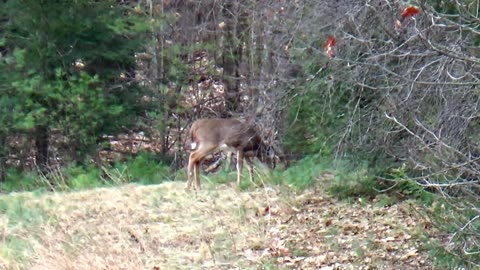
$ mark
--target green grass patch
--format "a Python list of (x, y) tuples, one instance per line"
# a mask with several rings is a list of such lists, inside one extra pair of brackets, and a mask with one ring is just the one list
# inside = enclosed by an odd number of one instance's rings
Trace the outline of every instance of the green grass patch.
[(13, 262), (17, 264), (25, 264), (33, 251), (32, 247), (29, 240), (21, 237), (13, 236), (8, 236), (2, 241), (0, 241), (1, 245), (0, 246), (0, 258), (4, 258), (8, 261)]
[[(203, 172), (200, 173), (201, 183), (203, 179), (207, 181), (205, 182), (211, 183), (215, 185), (231, 183), (232, 182), (236, 182), (237, 177), (237, 173), (236, 170), (226, 171), (228, 170), (221, 170), (215, 173), (210, 173), (206, 174)], [(243, 178), (241, 179), (243, 180), (248, 179), (248, 174), (246, 179), (244, 174), (242, 174)], [(246, 183), (244, 182), (246, 181), (242, 181), (242, 184)], [(193, 175), (192, 178), (193, 180)]]
[(45, 223), (49, 219), (47, 211), (43, 210), (45, 209), (31, 200), (35, 197), (25, 195), (0, 196), (0, 223), (3, 228), (2, 237), (0, 237), (0, 258), (4, 258), (9, 261), (25, 265), (25, 261), (30, 258), (33, 251), (32, 240), (38, 238), (41, 232), (41, 225)]
[(119, 185), (128, 183), (155, 184), (171, 179), (170, 167), (160, 158), (157, 155), (149, 153), (143, 153), (125, 162), (115, 164), (113, 167), (104, 166), (100, 167), (94, 165), (82, 166), (72, 164), (66, 167), (50, 169), (45, 175), (36, 171), (23, 172), (13, 169), (8, 170), (5, 182), (0, 182), (0, 190), (8, 193), (18, 191), (44, 191), (48, 190), (52, 191), (81, 190), (114, 185)]
[(305, 158), (297, 162), (290, 167), (282, 173), (281, 177), (285, 184), (292, 186), (297, 189), (305, 189), (314, 185), (319, 179), (322, 172), (328, 170), (330, 161), (323, 159), (318, 155), (313, 155)]
[(458, 253), (447, 250), (444, 245), (437, 240), (431, 240), (425, 247), (428, 251), (429, 255), (435, 263), (437, 269), (476, 269), (474, 263), (470, 262), (458, 254)]
[(8, 218), (8, 223), (13, 226), (14, 226), (20, 223), (32, 224), (33, 227), (36, 227), (36, 224), (41, 224), (47, 216), (43, 208), (38, 207), (25, 202), (31, 198), (31, 196), (18, 195), (12, 197), (10, 196), (0, 197), (0, 212)]
[(0, 182), (0, 190), (8, 193), (16, 191), (31, 191), (41, 189), (46, 189), (47, 187), (41, 180), (39, 174), (35, 172), (22, 172), (18, 170), (14, 169), (9, 169), (6, 174), (6, 178), (4, 182)]
[[(293, 164), (286, 169), (270, 169), (265, 165), (259, 161), (255, 161), (254, 170), (254, 182), (250, 181), (250, 178), (246, 164), (242, 173), (242, 180), (239, 188), (244, 191), (267, 185), (274, 185), (276, 186), (287, 185), (298, 190), (302, 190), (311, 187), (317, 183), (323, 172), (328, 171), (329, 166), (329, 162), (322, 158), (318, 155), (307, 157)], [(209, 173), (201, 172), (201, 179), (202, 183), (210, 183), (214, 185), (223, 184), (236, 183), (237, 175), (236, 169), (232, 166), (227, 166), (227, 162), (224, 161), (222, 167), (216, 173)], [(185, 181), (187, 178), (186, 169), (178, 172), (176, 177)]]
[(56, 186), (66, 185), (66, 189), (71, 188), (75, 190), (88, 189), (104, 186), (107, 183), (101, 179), (101, 172), (99, 168), (92, 166), (85, 167), (77, 166), (70, 166), (65, 168), (61, 174), (63, 179), (59, 179)]
[(157, 184), (171, 179), (171, 175), (169, 166), (165, 165), (166, 164), (162, 157), (158, 155), (151, 153), (142, 153), (124, 163), (120, 163), (115, 165), (115, 169), (121, 172), (125, 173), (123, 177), (125, 178), (127, 182), (135, 182), (143, 184)]
[(282, 270), (291, 269), (281, 265), (277, 262), (276, 258), (268, 258), (270, 259), (263, 260), (261, 263), (261, 269), (268, 270)]
[(334, 178), (328, 189), (329, 193), (334, 196), (341, 199), (345, 199), (353, 197), (363, 197), (374, 196), (378, 194), (378, 191), (381, 187), (378, 181), (366, 164), (357, 165), (345, 160), (340, 161), (336, 161), (334, 169)]
[[(271, 184), (279, 184), (283, 183), (281, 175), (282, 171), (278, 170), (271, 170), (264, 164), (255, 159), (253, 175), (253, 182), (251, 181), (247, 165), (244, 162), (244, 167), (242, 173), (242, 177), (239, 189), (245, 191), (264, 186), (268, 183)], [(228, 165), (229, 162), (223, 161), (220, 168), (214, 172), (206, 173), (201, 169), (200, 175), (202, 187), (205, 184), (212, 186), (228, 184), (236, 185), (237, 179), (237, 171), (235, 165)], [(183, 181), (187, 181), (187, 169), (185, 168), (176, 173), (175, 180)]]

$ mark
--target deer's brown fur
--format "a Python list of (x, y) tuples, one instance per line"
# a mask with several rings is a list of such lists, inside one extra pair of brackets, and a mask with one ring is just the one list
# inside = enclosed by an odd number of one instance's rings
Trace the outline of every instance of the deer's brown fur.
[(237, 155), (237, 184), (239, 185), (241, 181), (241, 175), (243, 168), (243, 160), (246, 159), (249, 170), (250, 180), (253, 180), (253, 166), (252, 157), (259, 156), (262, 145), (262, 141), (259, 135), (253, 126), (241, 122), (235, 119), (228, 119), (215, 118), (211, 119), (201, 119), (194, 122), (191, 127), (189, 134), (191, 142), (188, 166), (188, 176), (187, 189), (190, 189), (192, 185), (192, 176), (195, 180), (195, 187), (200, 189), (200, 165), (202, 160), (210, 154), (220, 150), (225, 151), (234, 151)]

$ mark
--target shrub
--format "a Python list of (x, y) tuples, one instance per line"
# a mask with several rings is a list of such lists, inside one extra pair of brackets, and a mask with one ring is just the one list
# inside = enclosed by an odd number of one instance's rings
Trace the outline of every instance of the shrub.
[(131, 159), (125, 163), (119, 163), (114, 166), (120, 171), (126, 171), (126, 178), (128, 182), (138, 182), (144, 184), (154, 184), (163, 182), (163, 181), (171, 179), (170, 169), (169, 166), (165, 165), (164, 160), (161, 156), (151, 153), (142, 153), (135, 157)]
[(22, 172), (16, 169), (12, 168), (6, 172), (6, 178), (4, 182), (0, 182), (0, 191), (8, 192), (19, 191), (29, 191), (37, 189), (45, 188), (45, 185), (39, 181), (39, 177), (38, 173), (34, 172)]
[(374, 175), (373, 171), (365, 163), (357, 164), (347, 160), (337, 161), (335, 163), (334, 177), (332, 182), (328, 189), (329, 193), (339, 198), (344, 199), (351, 197), (368, 196), (373, 196), (377, 194), (380, 187), (380, 184)]
[(297, 162), (284, 171), (282, 175), (283, 181), (287, 184), (292, 186), (298, 189), (304, 189), (310, 187), (316, 183), (319, 178), (322, 171), (325, 171), (328, 166), (328, 161), (323, 160), (319, 155), (312, 155), (308, 156)]

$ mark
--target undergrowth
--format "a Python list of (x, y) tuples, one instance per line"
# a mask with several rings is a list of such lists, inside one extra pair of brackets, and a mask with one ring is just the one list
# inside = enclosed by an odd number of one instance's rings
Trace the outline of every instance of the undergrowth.
[(368, 197), (377, 195), (381, 185), (376, 178), (372, 170), (365, 164), (361, 164), (357, 165), (351, 162), (344, 160), (337, 160), (334, 164), (334, 178), (328, 189), (329, 193), (337, 198), (344, 199), (352, 197)]
[(154, 154), (148, 153), (143, 153), (131, 159), (125, 163), (118, 163), (113, 167), (118, 171), (126, 172), (124, 176), (126, 182), (135, 182), (143, 184), (157, 184), (162, 182), (171, 178), (170, 168), (164, 160), (158, 156)]
[(297, 189), (305, 189), (312, 186), (320, 180), (319, 178), (322, 172), (326, 171), (329, 167), (327, 162), (317, 155), (313, 155), (305, 158), (297, 162), (292, 166), (288, 168), (283, 172), (281, 176), (284, 183), (293, 187)]
[(74, 190), (89, 189), (98, 187), (116, 185), (129, 183), (156, 184), (170, 179), (171, 175), (169, 166), (153, 154), (147, 153), (143, 153), (124, 162), (117, 163), (112, 166), (101, 165), (103, 166), (89, 165), (86, 166), (72, 165), (50, 169), (46, 173), (37, 171), (21, 172), (12, 168), (6, 172), (6, 178), (4, 182), (0, 182), (0, 192), (31, 191), (37, 190), (42, 191), (51, 190), (51, 191)]

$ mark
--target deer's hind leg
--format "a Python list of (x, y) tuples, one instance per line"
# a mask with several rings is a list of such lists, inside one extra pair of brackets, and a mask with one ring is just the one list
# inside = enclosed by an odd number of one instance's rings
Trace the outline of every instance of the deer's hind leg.
[(203, 144), (195, 151), (190, 154), (188, 169), (188, 178), (187, 189), (191, 188), (192, 182), (192, 176), (194, 177), (195, 181), (195, 188), (199, 190), (201, 189), (200, 178), (200, 165), (202, 160), (209, 154), (214, 151), (217, 147), (215, 144)]
[(189, 156), (188, 166), (187, 175), (187, 184), (186, 189), (189, 190), (191, 189), (193, 179), (191, 178), (194, 177), (194, 167), (195, 165), (193, 157), (194, 152), (191, 152)]

